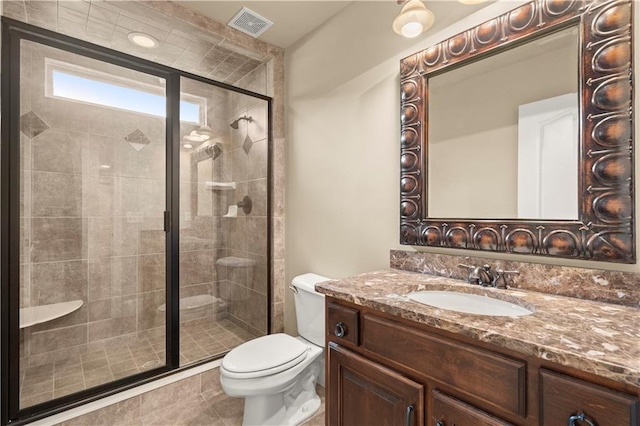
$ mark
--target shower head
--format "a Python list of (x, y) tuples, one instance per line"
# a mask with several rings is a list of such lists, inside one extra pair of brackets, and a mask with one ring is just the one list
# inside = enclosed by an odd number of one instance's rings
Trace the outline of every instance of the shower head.
[(239, 127), (239, 122), (243, 120), (245, 120), (248, 122), (252, 122), (253, 120), (251, 116), (244, 116), (240, 117), (229, 124), (231, 128), (236, 129), (240, 128)]

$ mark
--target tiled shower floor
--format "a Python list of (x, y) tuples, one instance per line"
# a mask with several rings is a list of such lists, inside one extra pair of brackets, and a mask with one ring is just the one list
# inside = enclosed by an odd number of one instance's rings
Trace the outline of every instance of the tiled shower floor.
[[(20, 407), (26, 407), (76, 392), (163, 365), (165, 357), (165, 336), (148, 338), (139, 338), (134, 342), (123, 345), (114, 346), (88, 353), (80, 354), (66, 360), (23, 369), (20, 378)], [(224, 319), (207, 325), (197, 324), (181, 325), (180, 364), (184, 365), (216, 355), (229, 350), (244, 342), (257, 337), (228, 320)]]

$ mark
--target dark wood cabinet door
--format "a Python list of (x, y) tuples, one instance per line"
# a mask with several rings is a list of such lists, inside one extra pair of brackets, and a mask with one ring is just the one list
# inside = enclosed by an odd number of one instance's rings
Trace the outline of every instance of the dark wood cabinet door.
[(327, 414), (328, 424), (332, 426), (419, 426), (424, 424), (424, 387), (394, 371), (382, 366), (346, 349), (331, 343), (328, 347), (329, 380)]

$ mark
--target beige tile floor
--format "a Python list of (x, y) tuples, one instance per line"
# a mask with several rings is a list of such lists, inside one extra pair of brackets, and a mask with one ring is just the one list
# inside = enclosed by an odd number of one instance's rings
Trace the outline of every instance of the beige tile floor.
[[(114, 346), (88, 353), (82, 353), (62, 361), (49, 363), (35, 367), (28, 367), (21, 371), (20, 384), (20, 407), (26, 407), (86, 389), (163, 365), (165, 357), (165, 336), (139, 338), (128, 344)], [(224, 319), (210, 324), (188, 324), (181, 327), (181, 347), (180, 364), (184, 365), (225, 352), (255, 337), (247, 331), (228, 320)]]
[[(224, 394), (218, 379), (220, 373), (216, 371), (201, 377), (206, 381), (203, 392), (192, 394), (185, 387), (178, 383), (152, 391), (146, 396), (166, 402), (154, 405), (154, 409), (150, 410), (145, 402), (141, 402), (140, 397), (136, 397), (62, 423), (57, 426), (193, 426), (241, 426), (244, 404), (244, 399), (231, 397)], [(322, 403), (317, 413), (303, 425), (307, 426), (325, 426), (325, 395), (324, 388), (317, 386), (317, 391)], [(141, 398), (146, 401), (144, 393)]]
[[(241, 426), (242, 422), (244, 403), (244, 399), (230, 397), (220, 392), (212, 392), (203, 394), (185, 403), (178, 403), (174, 405), (142, 417), (139, 424), (143, 426), (193, 426), (197, 425), (218, 426)], [(325, 426), (325, 393), (323, 387), (317, 385), (317, 392), (321, 399), (321, 406), (318, 412), (303, 425), (305, 426)]]
[[(148, 392), (61, 423), (57, 426), (194, 426), (198, 425), (209, 426), (240, 426), (242, 423), (244, 399), (231, 397), (224, 394), (219, 379), (219, 369), (213, 369), (200, 374)], [(321, 399), (321, 406), (318, 412), (303, 425), (307, 426), (325, 426), (325, 392), (323, 387), (317, 386), (317, 392)]]
[[(201, 376), (202, 384), (202, 391), (197, 396), (189, 398), (182, 398), (176, 395), (175, 403), (164, 406), (155, 411), (145, 415), (133, 422), (128, 420), (119, 424), (129, 426), (134, 425), (145, 426), (194, 426), (198, 425), (207, 426), (241, 426), (244, 408), (244, 399), (227, 396), (223, 391), (219, 379), (219, 370), (215, 369)], [(303, 424), (306, 426), (325, 426), (325, 389), (318, 385), (316, 389), (321, 401), (320, 410), (310, 419)], [(88, 426), (91, 422), (67, 423), (61, 426)]]

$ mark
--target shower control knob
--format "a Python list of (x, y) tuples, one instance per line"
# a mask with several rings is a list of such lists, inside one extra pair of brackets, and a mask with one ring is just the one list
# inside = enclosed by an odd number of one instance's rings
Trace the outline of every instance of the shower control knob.
[(347, 331), (347, 326), (342, 322), (340, 322), (335, 325), (334, 333), (336, 337), (343, 337), (346, 335)]
[(247, 215), (251, 213), (252, 207), (252, 199), (247, 195), (245, 195), (242, 200), (237, 203), (238, 208), (242, 208), (243, 212)]

